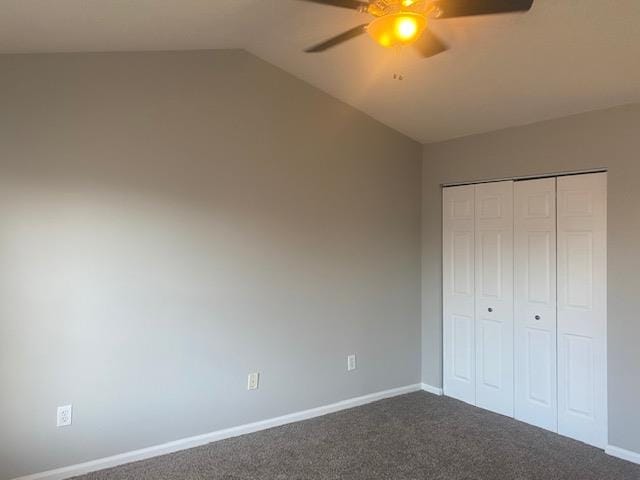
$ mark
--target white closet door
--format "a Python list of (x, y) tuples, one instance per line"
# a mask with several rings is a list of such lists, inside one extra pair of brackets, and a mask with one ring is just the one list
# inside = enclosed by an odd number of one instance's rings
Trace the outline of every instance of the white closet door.
[(561, 177), (557, 181), (558, 199), (558, 432), (562, 434), (602, 448), (606, 445), (606, 173), (591, 174)]
[(475, 186), (470, 186), (449, 187), (443, 189), (443, 328), (444, 372), (443, 384), (444, 394), (475, 405), (475, 372), (474, 271), (474, 206)]
[(556, 318), (556, 178), (515, 182), (515, 226), (514, 235), (515, 257), (514, 280), (515, 349), (515, 418), (557, 432)]
[(513, 181), (480, 184), (475, 187), (475, 207), (476, 213), (475, 232), (476, 350), (476, 406), (509, 416), (513, 416), (513, 378), (514, 374), (513, 343)]

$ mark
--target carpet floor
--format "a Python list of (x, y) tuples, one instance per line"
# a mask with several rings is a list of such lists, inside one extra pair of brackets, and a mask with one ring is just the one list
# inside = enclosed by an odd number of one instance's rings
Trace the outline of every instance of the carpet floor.
[(243, 436), (220, 441), (196, 448), (97, 472), (75, 478), (85, 480), (201, 480), (205, 479), (244, 480), (338, 479), (443, 480), (640, 480), (640, 466), (606, 455), (603, 451), (547, 431), (451, 399), (422, 392), (416, 392), (328, 415)]

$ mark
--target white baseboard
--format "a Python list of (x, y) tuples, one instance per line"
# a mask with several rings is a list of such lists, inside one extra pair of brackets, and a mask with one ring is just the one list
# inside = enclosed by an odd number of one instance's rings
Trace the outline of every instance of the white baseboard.
[(622, 448), (610, 445), (607, 445), (605, 449), (605, 453), (612, 456), (632, 462), (640, 465), (640, 453), (635, 452), (623, 449)]
[(443, 389), (438, 387), (435, 387), (425, 383), (421, 383), (421, 389), (427, 392), (437, 395), (443, 395)]
[(166, 443), (74, 465), (20, 477), (13, 480), (61, 480), (99, 470), (154, 457), (207, 444), (216, 441), (300, 421), (355, 407), (383, 399), (421, 390), (425, 386), (421, 384), (413, 384), (349, 399), (331, 404), (261, 421), (229, 428)]

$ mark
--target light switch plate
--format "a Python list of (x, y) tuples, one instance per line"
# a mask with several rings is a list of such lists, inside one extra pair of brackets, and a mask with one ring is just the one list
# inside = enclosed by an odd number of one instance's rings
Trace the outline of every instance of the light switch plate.
[(354, 354), (350, 354), (352, 355), (348, 355), (347, 360), (347, 369), (348, 371), (355, 370), (356, 368), (356, 355)]
[(249, 390), (253, 390), (258, 389), (259, 383), (259, 373), (257, 372), (253, 372), (248, 375), (248, 380), (247, 389)]

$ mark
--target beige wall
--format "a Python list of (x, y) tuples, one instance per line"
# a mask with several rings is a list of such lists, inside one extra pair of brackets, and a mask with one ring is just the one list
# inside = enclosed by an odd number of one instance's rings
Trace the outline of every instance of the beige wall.
[[(359, 395), (420, 382), (420, 145), (274, 67), (238, 50), (217, 52), (0, 56), (0, 412), (0, 479), (76, 463), (322, 405)], [(56, 406), (74, 404), (74, 426), (55, 428)], [(246, 391), (247, 373), (261, 371), (260, 389)], [(346, 373), (347, 354), (358, 354), (358, 370)]]
[(422, 263), (423, 320), (423, 381), (434, 386), (442, 385), (441, 252), (441, 184), (446, 183), (540, 174), (606, 167), (608, 171), (608, 346), (609, 444), (640, 453), (640, 415), (637, 408), (640, 395), (640, 292), (638, 279), (640, 267), (640, 105), (630, 105), (449, 141), (425, 146), (423, 162), (423, 253)]

